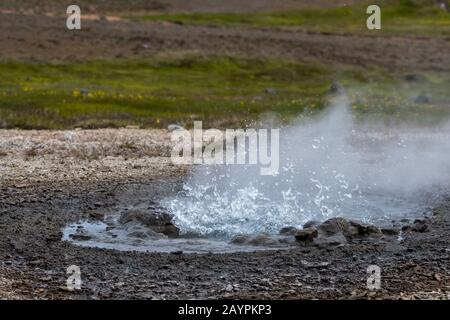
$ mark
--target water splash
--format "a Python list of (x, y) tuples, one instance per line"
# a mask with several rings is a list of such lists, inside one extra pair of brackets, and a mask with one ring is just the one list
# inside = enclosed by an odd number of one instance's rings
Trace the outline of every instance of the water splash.
[(276, 233), (284, 226), (300, 226), (310, 220), (322, 221), (331, 217), (340, 216), (383, 225), (391, 220), (424, 213), (439, 200), (439, 193), (434, 189), (446, 184), (450, 175), (450, 141), (448, 131), (421, 131), (416, 128), (387, 128), (375, 125), (363, 127), (356, 124), (348, 110), (346, 97), (340, 97), (332, 109), (314, 121), (305, 121), (280, 129), (280, 172), (278, 176), (260, 176), (258, 167), (249, 165), (221, 166), (196, 166), (184, 186), (184, 190), (176, 196), (165, 199), (162, 203), (174, 216), (174, 223), (186, 232), (195, 232), (203, 235), (229, 237), (237, 234)]

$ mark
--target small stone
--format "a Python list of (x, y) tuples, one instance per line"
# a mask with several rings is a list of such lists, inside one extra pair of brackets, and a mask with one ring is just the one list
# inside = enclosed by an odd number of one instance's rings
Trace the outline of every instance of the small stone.
[(399, 231), (400, 232), (398, 229), (390, 228), (384, 228), (380, 230), (382, 231), (381, 232), (385, 235), (390, 236), (394, 236), (399, 235)]
[(233, 286), (230, 284), (228, 284), (225, 289), (225, 291), (229, 292), (233, 291)]
[(354, 221), (350, 221), (350, 225), (351, 227), (349, 230), (351, 235), (354, 236), (365, 237), (367, 236), (381, 234), (381, 230), (378, 228), (372, 225), (362, 223)]
[(326, 236), (322, 236), (318, 238), (314, 239), (314, 244), (319, 245), (333, 246), (337, 246), (343, 244), (347, 244), (347, 240), (345, 236), (341, 233), (337, 233), (337, 234)]
[(421, 233), (430, 231), (429, 230), (429, 225), (431, 224), (431, 220), (427, 219), (420, 220), (418, 219), (416, 220), (415, 220), (411, 228), (412, 231)]
[(303, 225), (303, 229), (305, 229), (315, 227), (319, 225), (320, 223), (319, 221), (311, 220), (309, 221), (308, 221)]
[(423, 82), (425, 81), (425, 77), (421, 75), (415, 74), (408, 74), (404, 76), (403, 75), (403, 79), (408, 82)]
[(104, 216), (104, 214), (100, 212), (96, 211), (92, 211), (90, 212), (89, 213), (89, 218), (93, 220), (103, 220)]
[(335, 82), (333, 82), (328, 91), (329, 94), (338, 94), (343, 92), (343, 88), (342, 87), (339, 83)]
[(230, 241), (231, 244), (243, 244), (248, 242), (249, 241), (249, 237), (246, 235), (235, 235)]
[(414, 102), (418, 104), (425, 104), (430, 103), (430, 98), (426, 95), (424, 94), (420, 94), (422, 95), (419, 95), (413, 98), (413, 102)]
[(319, 232), (320, 231), (326, 235), (331, 235), (339, 233), (344, 233), (344, 234), (348, 233), (350, 225), (348, 221), (347, 220), (343, 218), (338, 217), (336, 218), (332, 218), (327, 220), (320, 225), (318, 226)]
[(269, 94), (274, 95), (278, 92), (273, 88), (267, 88), (263, 91), (267, 94)]
[(295, 237), (296, 241), (301, 242), (311, 242), (318, 236), (318, 232), (317, 229), (310, 228), (306, 229), (300, 230), (295, 233)]
[(295, 235), (296, 232), (299, 231), (298, 229), (292, 226), (288, 226), (290, 227), (285, 227), (280, 230), (279, 234), (282, 235)]
[(184, 129), (183, 127), (176, 124), (171, 124), (169, 125), (168, 125), (167, 129), (170, 133), (171, 132), (178, 130), (182, 130)]
[(279, 241), (268, 236), (269, 235), (263, 234), (261, 234), (257, 235), (248, 241), (248, 244), (253, 245), (272, 245), (279, 244)]
[(70, 235), (70, 237), (71, 238), (76, 241), (88, 241), (92, 239), (92, 237), (88, 235), (82, 234), (74, 234)]

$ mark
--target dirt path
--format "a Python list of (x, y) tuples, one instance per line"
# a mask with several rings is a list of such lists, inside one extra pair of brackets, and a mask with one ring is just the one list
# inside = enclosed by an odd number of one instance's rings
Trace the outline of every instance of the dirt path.
[[(161, 130), (121, 130), (78, 131), (73, 137), (66, 132), (0, 131), (1, 150), (0, 173), (0, 298), (90, 298), (140, 298), (151, 299), (204, 298), (346, 298), (450, 298), (450, 249), (450, 200), (435, 209), (430, 231), (405, 233), (403, 242), (384, 241), (353, 243), (336, 247), (319, 246), (301, 247), (292, 250), (226, 254), (175, 254), (123, 252), (91, 248), (83, 248), (61, 241), (61, 230), (66, 224), (100, 211), (107, 211), (124, 202), (131, 203), (155, 201), (180, 189), (186, 169), (171, 165), (163, 148), (158, 148), (151, 141), (147, 146), (148, 153), (141, 154), (118, 148), (131, 138), (152, 141), (165, 141), (167, 134)], [(81, 266), (83, 291), (71, 292), (66, 290), (66, 268), (71, 265)], [(373, 293), (366, 289), (367, 267), (374, 264), (382, 268), (382, 289)], [(98, 159), (81, 159), (71, 151), (95, 143), (104, 150)], [(42, 147), (28, 153), (32, 144)]]
[(122, 21), (85, 21), (81, 31), (73, 32), (66, 31), (64, 19), (45, 16), (29, 16), (13, 14), (0, 14), (0, 57), (39, 60), (70, 60), (94, 58), (116, 58), (149, 57), (156, 55), (180, 54), (184, 53), (237, 55), (249, 57), (275, 57), (305, 61), (316, 60), (326, 63), (365, 66), (379, 66), (387, 68), (414, 71), (419, 70), (448, 72), (450, 68), (450, 41), (439, 38), (383, 37), (347, 35), (319, 34), (247, 28), (228, 28), (180, 25), (168, 23), (138, 23)]

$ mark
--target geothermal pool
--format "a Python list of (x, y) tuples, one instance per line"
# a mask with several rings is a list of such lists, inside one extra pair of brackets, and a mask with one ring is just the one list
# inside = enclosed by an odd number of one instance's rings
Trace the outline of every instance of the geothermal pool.
[[(176, 239), (138, 239), (131, 237), (118, 221), (119, 213), (106, 216), (105, 221), (93, 222), (81, 221), (65, 227), (63, 239), (79, 245), (124, 250), (167, 252), (227, 252), (256, 250), (269, 248), (230, 244), (229, 240), (235, 235), (264, 233), (275, 236), (281, 228), (288, 226), (300, 227), (307, 221), (315, 220), (320, 222), (332, 217), (342, 217), (382, 226), (390, 226), (397, 221), (421, 217), (438, 204), (442, 196), (448, 194), (448, 182), (450, 178), (450, 126), (446, 125), (434, 129), (408, 126), (387, 127), (378, 123), (364, 124), (356, 123), (344, 105), (339, 105), (316, 119), (298, 123), (280, 129), (280, 170), (277, 176), (262, 176), (258, 167), (254, 165), (195, 166), (184, 182), (183, 190), (160, 201), (159, 205), (172, 215), (174, 224), (181, 229), (181, 237)], [(70, 237), (80, 229), (89, 236), (83, 240), (75, 240)]]

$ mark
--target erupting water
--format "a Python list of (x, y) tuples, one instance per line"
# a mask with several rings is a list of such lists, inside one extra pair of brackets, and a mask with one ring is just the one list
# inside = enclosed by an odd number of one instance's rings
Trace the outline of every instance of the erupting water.
[[(83, 245), (126, 250), (204, 252), (218, 252), (252, 250), (251, 246), (239, 246), (226, 243), (233, 235), (265, 233), (277, 234), (281, 228), (288, 226), (300, 227), (306, 222), (312, 220), (323, 221), (332, 217), (343, 217), (379, 225), (391, 225), (392, 221), (420, 216), (436, 205), (445, 188), (447, 193), (450, 174), (450, 126), (446, 125), (434, 130), (414, 127), (402, 127), (388, 128), (379, 124), (362, 125), (356, 123), (348, 109), (345, 98), (340, 98), (337, 104), (319, 118), (296, 123), (280, 130), (280, 170), (277, 176), (263, 176), (258, 165), (231, 165), (209, 166), (201, 165), (194, 167), (181, 192), (163, 200), (161, 204), (174, 216), (173, 222), (185, 234), (200, 234), (204, 238), (156, 239), (135, 239), (117, 221), (120, 214), (110, 216), (103, 222), (92, 223), (82, 222), (68, 226), (64, 232), (64, 239)], [(88, 235), (89, 241), (76, 241), (72, 236), (79, 228)]]
[(276, 233), (284, 226), (301, 226), (309, 220), (323, 221), (328, 218), (339, 216), (377, 224), (385, 224), (395, 219), (422, 214), (439, 199), (437, 188), (447, 183), (450, 173), (450, 142), (448, 134), (408, 128), (388, 129), (380, 125), (373, 125), (369, 128), (355, 125), (344, 98), (340, 98), (337, 105), (319, 119), (280, 129), (280, 173), (276, 176), (260, 176), (258, 167), (250, 165), (212, 166), (197, 166), (184, 186), (184, 192), (162, 202), (175, 217), (175, 223), (183, 230), (211, 236), (222, 236), (229, 237), (237, 234)]

